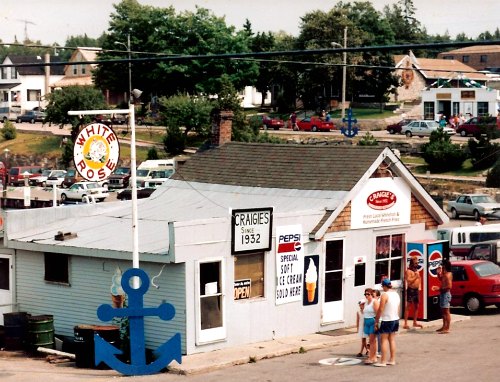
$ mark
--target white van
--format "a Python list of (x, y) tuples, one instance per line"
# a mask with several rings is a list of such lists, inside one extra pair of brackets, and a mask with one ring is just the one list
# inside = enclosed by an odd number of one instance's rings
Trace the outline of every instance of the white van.
[(151, 179), (154, 172), (164, 170), (174, 170), (175, 162), (173, 159), (161, 159), (159, 160), (147, 160), (141, 163), (138, 167), (136, 171), (136, 181), (137, 187), (145, 187), (147, 181)]
[(8, 120), (12, 121), (16, 121), (17, 119), (21, 114), (21, 107), (19, 106), (12, 106), (10, 107), (0, 107), (0, 122), (4, 122)]
[(500, 224), (490, 224), (486, 225), (480, 225), (446, 228), (437, 230), (437, 240), (448, 240), (450, 244), (450, 250), (453, 254), (453, 256), (467, 256), (471, 246), (477, 243), (492, 240), (500, 240)]

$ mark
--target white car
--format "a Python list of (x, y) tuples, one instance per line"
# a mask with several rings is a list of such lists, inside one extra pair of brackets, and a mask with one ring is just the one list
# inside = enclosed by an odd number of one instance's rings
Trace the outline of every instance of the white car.
[(46, 186), (46, 182), (48, 178), (52, 173), (55, 170), (46, 169), (48, 170), (42, 170), (42, 172), (40, 175), (33, 177), (29, 179), (29, 184), (35, 186), (41, 186), (45, 187)]
[(87, 198), (93, 198), (97, 201), (102, 201), (110, 195), (107, 188), (103, 187), (97, 182), (89, 182), (83, 181), (75, 183), (67, 189), (58, 189), (58, 194), (61, 201), (64, 202), (67, 200), (86, 201)]
[[(437, 130), (441, 126), (437, 122), (429, 120), (415, 120), (406, 125), (402, 127), (401, 132), (409, 138), (415, 135), (421, 137), (426, 136), (430, 136), (432, 132)], [(456, 133), (455, 130), (449, 127), (443, 127), (444, 132), (449, 135), (453, 135)]]
[(51, 173), (48, 177), (45, 182), (45, 186), (51, 187), (55, 185), (59, 187), (61, 186), (65, 178), (67, 171), (63, 170), (55, 170), (51, 172)]

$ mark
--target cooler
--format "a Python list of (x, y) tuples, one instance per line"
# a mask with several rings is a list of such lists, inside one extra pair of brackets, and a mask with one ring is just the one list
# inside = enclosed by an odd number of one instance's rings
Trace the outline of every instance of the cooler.
[[(419, 270), (421, 276), (422, 282), (419, 298), (420, 303), (416, 319), (429, 321), (441, 318), (441, 311), (439, 301), (439, 291), (433, 291), (431, 286), (440, 286), (440, 282), (437, 275), (437, 269), (441, 264), (443, 259), (449, 259), (449, 242), (446, 240), (428, 240), (422, 241), (407, 242), (405, 265), (408, 268), (410, 258), (414, 256), (418, 258)], [(412, 309), (409, 313), (413, 313)]]

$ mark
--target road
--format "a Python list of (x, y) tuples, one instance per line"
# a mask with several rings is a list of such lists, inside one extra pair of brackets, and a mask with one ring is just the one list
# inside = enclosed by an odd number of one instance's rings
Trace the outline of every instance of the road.
[[(166, 373), (149, 376), (124, 377), (111, 370), (77, 369), (73, 363), (57, 364), (50, 364), (42, 359), (33, 359), (20, 356), (12, 357), (3, 357), (0, 351), (0, 379), (4, 382), (36, 382), (40, 381), (63, 382), (89, 381), (96, 382), (108, 382), (120, 380), (131, 382), (232, 382), (237, 381), (254, 382), (340, 382), (357, 381), (384, 382), (390, 381), (421, 382), (425, 380), (442, 380), (457, 382), (476, 381), (485, 382), (498, 380), (500, 366), (496, 352), (500, 340), (499, 319), (500, 310), (496, 308), (488, 308), (484, 314), (453, 324), (451, 333), (446, 335), (437, 335), (433, 326), (425, 329), (404, 331), (397, 335), (397, 365), (378, 368), (365, 365), (354, 357), (360, 347), (358, 341), (312, 351), (263, 360), (238, 366), (232, 366), (202, 374), (185, 376)], [(357, 364), (349, 365), (338, 358), (353, 359)], [(463, 309), (452, 309), (452, 314), (464, 314)], [(337, 364), (333, 365), (332, 359), (336, 359)]]

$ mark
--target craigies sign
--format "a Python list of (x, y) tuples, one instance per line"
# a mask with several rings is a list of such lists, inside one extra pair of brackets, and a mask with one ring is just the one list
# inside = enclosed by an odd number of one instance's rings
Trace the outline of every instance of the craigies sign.
[(410, 224), (411, 194), (409, 186), (405, 181), (400, 178), (393, 178), (370, 178), (364, 188), (352, 199), (351, 208), (351, 229), (397, 225), (406, 224)]
[(384, 210), (390, 208), (396, 204), (397, 198), (393, 192), (389, 191), (376, 191), (369, 195), (367, 199), (367, 205), (371, 208), (375, 210)]
[(111, 173), (115, 170), (119, 157), (119, 145), (117, 137), (113, 130), (109, 127), (100, 123), (94, 123), (83, 128), (77, 137), (74, 146), (74, 162), (77, 170), (81, 176), (89, 181), (100, 181), (108, 178)]

